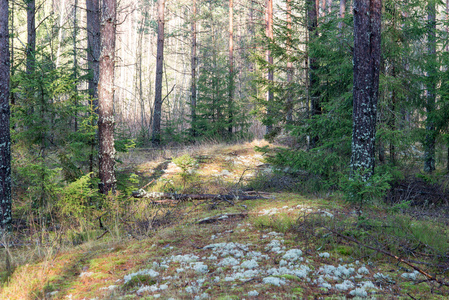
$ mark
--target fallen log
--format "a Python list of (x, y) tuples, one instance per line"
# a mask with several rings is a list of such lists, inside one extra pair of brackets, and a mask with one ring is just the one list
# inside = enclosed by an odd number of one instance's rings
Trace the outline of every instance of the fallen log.
[(231, 200), (246, 200), (267, 199), (261, 196), (238, 195), (226, 194), (228, 195), (212, 194), (178, 194), (174, 193), (152, 192), (147, 192), (141, 188), (140, 190), (132, 192), (132, 197), (137, 198), (159, 199), (186, 200), (206, 200), (210, 199)]
[(219, 221), (225, 221), (230, 219), (239, 217), (240, 218), (244, 218), (248, 216), (248, 213), (235, 213), (231, 214), (223, 214), (211, 217), (207, 217), (198, 221), (197, 224), (206, 224), (213, 223)]

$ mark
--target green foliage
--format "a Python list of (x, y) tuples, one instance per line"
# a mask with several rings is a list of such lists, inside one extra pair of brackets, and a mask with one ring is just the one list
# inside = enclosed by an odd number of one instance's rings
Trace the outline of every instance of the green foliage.
[(99, 201), (95, 198), (98, 197), (97, 191), (93, 189), (94, 183), (90, 173), (81, 177), (63, 188), (60, 194), (60, 198), (57, 204), (58, 210), (61, 215), (61, 220), (69, 221), (70, 224), (77, 223), (82, 228), (87, 228), (93, 220), (93, 214), (95, 214), (96, 205)]
[(345, 180), (343, 176), (341, 184), (341, 189), (345, 192), (346, 198), (349, 202), (358, 203), (361, 209), (364, 202), (369, 202), (373, 200), (382, 198), (390, 187), (389, 183), (391, 180), (391, 175), (387, 173), (383, 174), (384, 175), (375, 174), (366, 181), (366, 174), (360, 173), (352, 174), (351, 177)]
[(198, 162), (188, 154), (185, 154), (181, 156), (173, 159), (173, 163), (175, 164), (182, 169), (182, 171), (180, 175), (184, 186), (184, 188), (188, 180), (192, 179), (196, 168), (198, 167)]

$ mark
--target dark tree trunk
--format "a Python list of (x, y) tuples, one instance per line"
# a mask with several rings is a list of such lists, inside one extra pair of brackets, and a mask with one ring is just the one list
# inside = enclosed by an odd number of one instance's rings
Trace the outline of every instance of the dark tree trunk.
[(35, 68), (35, 56), (36, 38), (35, 15), (35, 0), (28, 0), (27, 3), (27, 37), (26, 60), (26, 70), (27, 74), (33, 73)]
[(10, 230), (12, 218), (11, 209), (11, 154), (10, 125), (10, 108), (9, 104), (10, 88), (10, 63), (9, 40), (9, 28), (8, 24), (9, 18), (9, 6), (8, 0), (0, 0), (0, 231), (2, 232)]
[[(271, 117), (272, 113), (272, 107), (274, 99), (273, 90), (271, 86), (273, 83), (274, 77), (274, 73), (272, 68), (273, 62), (273, 58), (270, 50), (267, 50), (266, 56), (267, 56), (268, 67), (267, 76), (268, 82), (267, 103), (267, 107), (268, 123), (266, 127), (266, 133), (269, 134), (273, 130), (273, 126)], [(273, 38), (273, 0), (267, 0), (266, 15), (266, 35), (270, 42)]]
[(100, 36), (101, 36), (100, 69), (98, 89), (99, 109), (98, 129), (99, 131), (99, 164), (100, 192), (104, 194), (115, 193), (116, 184), (115, 171), (115, 158), (114, 139), (114, 120), (113, 109), (114, 87), (114, 71), (116, 28), (116, 0), (103, 0)]
[(229, 104), (228, 102), (229, 108), (229, 122), (228, 131), (231, 136), (233, 129), (233, 119), (234, 85), (234, 50), (233, 27), (233, 0), (229, 0), (229, 88)]
[[(309, 65), (308, 75), (309, 79), (308, 86), (308, 92), (310, 99), (310, 109), (311, 117), (321, 114), (321, 109), (319, 101), (320, 95), (318, 89), (319, 81), (316, 72), (318, 69), (318, 65), (317, 58), (309, 52), (309, 59), (308, 67)], [(318, 14), (317, 3), (313, 0), (307, 0), (306, 4), (307, 6), (307, 14), (308, 22), (307, 22), (309, 38), (309, 45), (313, 43), (314, 39), (318, 37), (318, 33), (317, 29), (318, 25)], [(319, 139), (319, 135), (315, 135), (311, 138), (310, 147), (313, 148), (317, 145)]]
[(155, 145), (160, 145), (161, 139), (161, 125), (162, 103), (162, 92), (163, 70), (163, 63), (164, 41), (164, 28), (165, 22), (164, 18), (165, 0), (158, 0), (158, 29), (157, 52), (156, 76), (155, 83), (155, 97), (153, 113), (152, 142)]
[(434, 115), (436, 96), (436, 72), (437, 74), (436, 65), (436, 10), (434, 1), (429, 1), (427, 9), (428, 9), (428, 56), (427, 85), (426, 121), (426, 134), (424, 144), (424, 171), (430, 173), (435, 170), (435, 142), (437, 133), (434, 120)]
[(89, 95), (92, 99), (92, 103), (96, 112), (98, 109), (98, 93), (99, 71), (100, 47), (100, 15), (99, 0), (86, 0), (87, 20), (87, 51), (88, 69), (90, 73), (88, 84)]
[[(292, 93), (291, 89), (291, 85), (293, 78), (293, 65), (289, 56), (287, 66), (287, 83), (288, 87), (287, 100), (286, 119), (287, 123), (291, 123), (293, 119), (292, 117), (293, 105)], [(291, 33), (292, 28), (291, 7), (291, 0), (287, 0), (286, 4), (287, 14), (287, 55), (290, 56), (291, 55), (292, 37), (292, 31)]]
[(74, 104), (75, 108), (74, 115), (74, 131), (76, 132), (78, 129), (78, 120), (77, 116), (78, 112), (77, 113), (78, 107), (77, 109), (78, 103), (78, 96), (77, 77), (78, 79), (77, 70), (77, 32), (78, 34), (77, 16), (78, 0), (74, 0), (73, 13), (73, 79), (75, 83), (74, 86)]
[(353, 59), (354, 63), (353, 109), (353, 124), (352, 145), (351, 168), (353, 177), (360, 174), (363, 180), (368, 180), (374, 172), (375, 160), (375, 139), (379, 80), (381, 45), (381, 11), (382, 7), (381, 0), (354, 0), (354, 48)]
[[(96, 114), (98, 114), (98, 93), (99, 71), (100, 49), (100, 11), (99, 0), (86, 0), (87, 24), (86, 23), (87, 33), (87, 56), (89, 76), (88, 85), (88, 91), (92, 106), (91, 111)], [(92, 137), (89, 159), (89, 172), (93, 173), (94, 164), (95, 137)]]
[(191, 118), (192, 134), (194, 137), (197, 135), (196, 128), (196, 112), (197, 94), (196, 79), (197, 57), (197, 46), (196, 27), (197, 9), (196, 4), (196, 0), (193, 0), (192, 4), (191, 29), (192, 40), (191, 57)]

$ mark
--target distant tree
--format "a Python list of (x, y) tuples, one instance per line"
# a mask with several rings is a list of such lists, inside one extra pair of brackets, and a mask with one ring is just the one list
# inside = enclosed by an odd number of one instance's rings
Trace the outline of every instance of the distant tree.
[(381, 0), (355, 0), (353, 9), (354, 13), (354, 45), (353, 60), (354, 64), (353, 71), (353, 124), (352, 145), (351, 168), (353, 175), (361, 174), (364, 181), (368, 179), (374, 174), (375, 156), (375, 141), (379, 80), (381, 45), (381, 21), (382, 5)]
[(12, 221), (11, 206), (11, 152), (10, 125), (10, 108), (9, 104), (10, 88), (10, 63), (9, 40), (9, 29), (8, 25), (9, 17), (8, 13), (9, 11), (9, 0), (1, 0), (0, 3), (0, 227), (1, 231), (9, 230)]
[(28, 74), (33, 73), (35, 66), (35, 61), (36, 39), (36, 34), (35, 17), (36, 11), (35, 0), (26, 0), (27, 8), (27, 37), (26, 60), (26, 69)]
[[(274, 96), (272, 86), (274, 78), (273, 63), (273, 57), (270, 50), (271, 49), (267, 49), (266, 54), (266, 58), (268, 63), (267, 74), (268, 85), (267, 98), (267, 109), (268, 123), (266, 126), (266, 133), (269, 134), (273, 129), (273, 123), (272, 125), (273, 120), (271, 118), (272, 108), (274, 100)], [(267, 0), (266, 3), (266, 36), (271, 42), (273, 39), (273, 0)]]
[(104, 194), (115, 193), (116, 188), (115, 165), (114, 130), (114, 115), (113, 111), (114, 89), (114, 73), (116, 30), (116, 12), (117, 4), (116, 0), (104, 0), (101, 12), (101, 28), (100, 32), (101, 42), (100, 63), (99, 67), (100, 69), (98, 89), (98, 93), (99, 107), (98, 111), (99, 115), (98, 123), (99, 139), (99, 166), (100, 192)]
[(426, 132), (424, 144), (424, 171), (430, 173), (435, 170), (435, 142), (437, 134), (436, 126), (434, 118), (435, 118), (435, 108), (437, 84), (438, 78), (437, 79), (436, 44), (436, 6), (435, 1), (429, 0), (427, 7), (427, 54), (428, 60), (427, 64), (426, 97), (426, 102), (425, 106), (426, 112)]
[(87, 56), (89, 75), (88, 86), (89, 96), (93, 99), (93, 103), (94, 107), (98, 107), (98, 92), (99, 70), (100, 44), (100, 13), (99, 0), (86, 0), (87, 22)]
[(196, 0), (192, 0), (191, 27), (191, 44), (192, 42), (191, 51), (191, 97), (190, 101), (191, 111), (191, 118), (192, 134), (195, 138), (196, 134), (196, 116), (197, 94), (196, 76), (197, 60), (197, 34), (196, 30), (197, 26), (197, 7)]
[(164, 51), (164, 38), (165, 40), (164, 31), (165, 20), (164, 16), (165, 4), (165, 0), (158, 0), (158, 25), (157, 48), (157, 55), (155, 87), (155, 97), (153, 113), (152, 142), (155, 145), (159, 145), (161, 141), (161, 125), (162, 103), (162, 91), (163, 69), (164, 57), (163, 59)]

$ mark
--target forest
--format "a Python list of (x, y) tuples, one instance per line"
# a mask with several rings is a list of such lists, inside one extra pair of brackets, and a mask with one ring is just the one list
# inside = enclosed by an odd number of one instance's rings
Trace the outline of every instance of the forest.
[(448, 299), (449, 290), (449, 0), (120, 0), (0, 0), (0, 299), (360, 299)]

